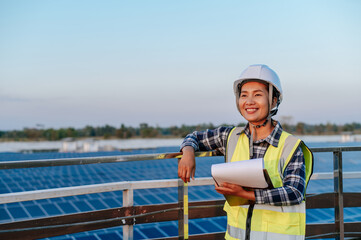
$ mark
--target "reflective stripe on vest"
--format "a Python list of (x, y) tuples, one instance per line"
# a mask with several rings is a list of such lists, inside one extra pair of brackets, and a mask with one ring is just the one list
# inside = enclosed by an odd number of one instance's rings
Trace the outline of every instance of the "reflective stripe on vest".
[[(273, 206), (265, 204), (264, 205), (256, 204), (253, 212), (251, 228), (251, 239), (304, 239), (305, 231), (305, 201), (301, 204), (289, 206)], [(306, 184), (312, 174), (313, 160), (312, 152), (300, 140), (285, 132), (282, 132), (279, 141), (278, 147), (276, 148), (270, 145), (267, 150), (264, 157), (264, 163), (273, 184), (275, 188), (283, 186), (282, 180), (284, 171), (288, 163), (293, 156), (296, 150), (300, 145), (304, 154), (306, 166)], [(248, 207), (248, 200), (232, 196), (226, 196), (227, 200), (223, 209), (227, 212), (227, 220), (228, 224), (226, 236), (226, 239), (244, 239), (246, 229), (246, 222)], [(249, 138), (242, 132), (244, 128), (234, 128), (228, 136), (226, 154), (226, 162), (249, 160)]]
[[(252, 231), (252, 238), (250, 239), (265, 240), (273, 240), (271, 239), (278, 240), (304, 240), (305, 238), (304, 236), (300, 235), (294, 235), (292, 236), (284, 234), (278, 234), (270, 232), (264, 232)], [(228, 225), (227, 228), (227, 232), (225, 238), (227, 239), (234, 240), (243, 239), (245, 235), (245, 230)]]

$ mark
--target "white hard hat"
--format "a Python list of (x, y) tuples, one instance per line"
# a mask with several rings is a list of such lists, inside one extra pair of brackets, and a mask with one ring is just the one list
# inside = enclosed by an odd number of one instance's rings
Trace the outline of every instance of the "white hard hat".
[[(260, 64), (253, 64), (255, 65), (251, 65), (242, 72), (240, 76), (234, 83), (233, 87), (236, 98), (237, 109), (238, 108), (239, 110), (238, 103), (240, 94), (240, 90), (239, 85), (241, 85), (241, 86), (245, 83), (252, 80), (258, 80), (263, 81), (269, 84), (270, 93), (270, 106), (272, 103), (272, 89), (270, 86), (273, 86), (279, 93), (278, 101), (277, 104), (276, 109), (281, 102), (283, 98), (283, 94), (281, 84), (278, 75), (270, 68), (266, 65)], [(275, 115), (277, 111), (277, 109), (272, 112), (271, 110), (271, 116)]]

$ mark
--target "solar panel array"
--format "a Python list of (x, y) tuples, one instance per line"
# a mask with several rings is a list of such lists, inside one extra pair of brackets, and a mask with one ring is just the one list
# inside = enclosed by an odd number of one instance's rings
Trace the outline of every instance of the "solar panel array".
[[(22, 169), (0, 170), (0, 193), (5, 193), (45, 189), (111, 182), (163, 179), (172, 179), (177, 178), (177, 160), (173, 159), (161, 160), (69, 166)], [(0, 223), (25, 220), (46, 217), (119, 207), (122, 206), (122, 191), (110, 192), (51, 199), (5, 204), (0, 205)], [(124, 152), (66, 153), (35, 153), (31, 154), (15, 153), (0, 153), (0, 161), (5, 161), (41, 159), (106, 156), (153, 153), (178, 152), (178, 147), (163, 147), (163, 148), (139, 150)], [(167, 188), (165, 189), (147, 189), (134, 191), (134, 205), (140, 205), (178, 202), (177, 188)], [(134, 239), (160, 238), (178, 235), (177, 221), (168, 222), (134, 225)], [(50, 238), (55, 239), (91, 240), (122, 239), (122, 226), (105, 229)], [(217, 217), (215, 218), (191, 220), (189, 226), (190, 234), (196, 234), (225, 231), (226, 217)], [(224, 198), (215, 191), (213, 186), (189, 187), (189, 201), (195, 201), (222, 199)], [(312, 209), (307, 211), (307, 223), (324, 222), (334, 222), (334, 209)], [(196, 177), (209, 177), (211, 164), (224, 162), (223, 157), (197, 158), (197, 168)], [(315, 155), (315, 172), (332, 172), (332, 153), (320, 153)], [(344, 171), (361, 171), (361, 153), (351, 152), (344, 154)], [(308, 193), (333, 192), (333, 180), (318, 180), (309, 182)], [(361, 208), (345, 208), (345, 221), (361, 221)], [(357, 180), (344, 180), (344, 191), (360, 192), (361, 188)]]

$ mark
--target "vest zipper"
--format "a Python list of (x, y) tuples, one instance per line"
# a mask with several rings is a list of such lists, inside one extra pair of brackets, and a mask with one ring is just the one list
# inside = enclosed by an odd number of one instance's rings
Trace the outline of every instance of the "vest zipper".
[(250, 240), (251, 227), (251, 223), (253, 212), (254, 207), (255, 203), (253, 202), (252, 202), (249, 207), (248, 210), (247, 214), (246, 225), (245, 240)]

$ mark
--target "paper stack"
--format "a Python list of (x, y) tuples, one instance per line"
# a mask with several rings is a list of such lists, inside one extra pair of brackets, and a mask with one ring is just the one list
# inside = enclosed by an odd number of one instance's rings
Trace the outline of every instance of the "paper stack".
[(222, 183), (226, 182), (240, 185), (244, 187), (255, 188), (271, 188), (272, 184), (269, 177), (266, 169), (264, 169), (264, 162), (263, 158), (254, 159), (234, 162), (229, 163), (213, 164), (211, 168), (212, 177), (213, 177), (217, 185), (222, 185)]

